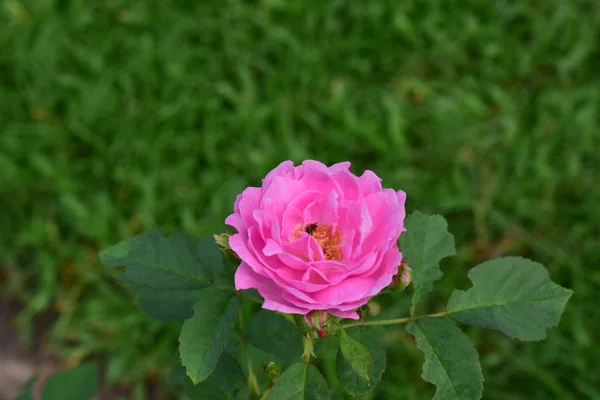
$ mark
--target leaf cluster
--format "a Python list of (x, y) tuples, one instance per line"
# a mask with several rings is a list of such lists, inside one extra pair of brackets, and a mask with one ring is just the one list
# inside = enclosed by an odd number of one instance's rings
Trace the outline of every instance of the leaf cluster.
[(232, 285), (235, 266), (211, 239), (196, 240), (180, 233), (165, 237), (160, 230), (147, 232), (113, 246), (100, 254), (103, 263), (117, 271), (115, 275), (121, 281), (136, 288), (139, 309), (161, 321), (185, 320), (179, 338), (179, 351), (182, 364), (186, 371), (185, 386), (189, 398), (222, 400), (243, 398), (279, 400), (302, 399), (329, 399), (344, 393), (348, 396), (363, 396), (378, 387), (386, 366), (386, 350), (383, 344), (384, 326), (407, 323), (406, 331), (414, 337), (417, 346), (425, 355), (422, 378), (438, 387), (433, 399), (480, 399), (483, 392), (483, 378), (477, 350), (456, 323), (498, 330), (513, 338), (528, 341), (545, 339), (547, 327), (556, 325), (572, 292), (553, 283), (543, 265), (518, 257), (506, 257), (484, 262), (471, 269), (468, 275), (474, 286), (466, 291), (454, 290), (445, 311), (431, 315), (418, 315), (419, 306), (432, 290), (434, 282), (443, 277), (439, 265), (442, 258), (455, 255), (454, 238), (447, 230), (446, 220), (438, 215), (430, 216), (415, 212), (405, 222), (407, 231), (401, 235), (400, 248), (413, 273), (412, 303), (409, 317), (393, 320), (367, 320), (364, 312), (359, 322), (349, 323), (331, 317), (328, 327), (335, 338), (336, 358), (335, 377), (326, 379), (313, 361), (314, 347), (312, 336), (296, 324), (297, 319), (266, 310), (256, 311), (261, 298), (250, 292), (236, 292)]

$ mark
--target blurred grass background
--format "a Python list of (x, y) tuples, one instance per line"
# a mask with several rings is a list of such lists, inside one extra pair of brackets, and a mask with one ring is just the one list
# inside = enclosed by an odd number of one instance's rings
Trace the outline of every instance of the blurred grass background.
[[(163, 383), (177, 359), (177, 327), (154, 323), (135, 309), (130, 297), (102, 273), (96, 254), (99, 249), (147, 229), (164, 227), (201, 235), (221, 229), (236, 196), (246, 185), (258, 185), (262, 176), (282, 160), (318, 159), (328, 164), (349, 159), (356, 173), (369, 168), (382, 177), (385, 185), (408, 192), (407, 208), (446, 215), (458, 246), (458, 257), (443, 264), (445, 276), (427, 307), (436, 311), (455, 286), (467, 287), (466, 271), (479, 260), (507, 254), (521, 254), (546, 264), (554, 280), (575, 291), (559, 327), (549, 331), (548, 340), (538, 343), (515, 343), (492, 331), (469, 330), (482, 357), (486, 399), (600, 399), (597, 370), (600, 315), (598, 308), (600, 245), (600, 159), (600, 5), (594, 0), (495, 1), (339, 0), (186, 1), (102, 0), (3, 0), (0, 14), (0, 256), (3, 300), (18, 298), (25, 307), (15, 320), (25, 346), (34, 341), (34, 318), (42, 313), (55, 319), (44, 337), (45, 348), (72, 366), (89, 357), (103, 358), (108, 383), (132, 387), (135, 398), (145, 398), (149, 385), (170, 389)], [(399, 330), (389, 345), (389, 362), (383, 382), (373, 399), (426, 399), (433, 389), (419, 378), (422, 356)]]

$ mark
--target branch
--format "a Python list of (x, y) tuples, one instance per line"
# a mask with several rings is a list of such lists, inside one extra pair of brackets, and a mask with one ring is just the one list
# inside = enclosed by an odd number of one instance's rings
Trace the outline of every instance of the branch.
[(414, 317), (413, 316), (404, 318), (383, 320), (369, 321), (364, 321), (342, 325), (341, 327), (345, 329), (348, 328), (363, 326), (373, 326), (392, 325), (396, 325), (414, 321), (421, 318), (437, 318), (446, 316), (449, 313), (445, 312), (441, 312), (439, 313), (431, 314), (422, 316)]

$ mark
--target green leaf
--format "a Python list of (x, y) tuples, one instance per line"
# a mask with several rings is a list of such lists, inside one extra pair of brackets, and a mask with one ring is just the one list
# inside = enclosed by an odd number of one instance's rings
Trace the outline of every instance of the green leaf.
[(343, 357), (357, 375), (366, 381), (370, 381), (370, 375), (373, 368), (374, 361), (373, 358), (366, 347), (362, 344), (348, 335), (343, 329), (340, 335), (340, 350)]
[(285, 371), (274, 381), (274, 385), (267, 400), (322, 400), (331, 398), (325, 379), (314, 365), (300, 362), (293, 365)]
[(180, 321), (190, 318), (194, 314), (193, 307), (200, 299), (203, 289), (184, 291), (174, 290), (164, 291), (149, 289), (142, 289), (137, 293), (136, 300), (139, 309), (154, 319), (165, 322)]
[(342, 389), (352, 396), (361, 396), (371, 391), (376, 388), (386, 367), (386, 355), (385, 350), (381, 343), (382, 338), (381, 329), (374, 327), (361, 327), (350, 329), (346, 331), (347, 335), (365, 346), (373, 359), (373, 366), (370, 370), (368, 379), (358, 373), (348, 361), (340, 350), (337, 355), (336, 368), (338, 380)]
[(49, 378), (45, 384), (42, 393), (43, 400), (88, 400), (93, 398), (98, 390), (98, 372), (95, 364), (90, 363), (83, 364), (73, 368), (59, 372)]
[(573, 292), (552, 282), (544, 265), (519, 257), (505, 257), (482, 263), (470, 270), (468, 275), (473, 284), (472, 288), (466, 291), (454, 290), (446, 308), (453, 318), (462, 323), (499, 330), (510, 337), (528, 341), (545, 339), (547, 327), (557, 325), (566, 304)]
[(281, 315), (272, 311), (261, 309), (252, 319), (248, 327), (248, 335), (250, 344), (268, 353), (273, 355), (273, 360), (279, 363), (285, 368), (298, 360), (302, 354), (303, 347), (301, 333), (294, 325)]
[(214, 373), (202, 382), (195, 386), (190, 379), (185, 379), (185, 385), (186, 393), (191, 400), (227, 400), (233, 398), (236, 390), (244, 387), (245, 383), (245, 378), (239, 363), (230, 355), (225, 351), (221, 356), (214, 371)]
[(124, 241), (101, 252), (100, 257), (103, 263), (112, 268), (124, 266), (126, 271), (118, 275), (119, 279), (132, 283), (137, 286), (160, 290), (187, 290), (200, 289), (215, 283), (224, 281), (220, 275), (223, 268), (222, 254), (215, 243), (210, 244), (207, 239), (197, 241), (182, 233), (176, 233), (168, 237), (163, 236), (161, 230), (155, 229)]
[(443, 275), (439, 268), (439, 263), (442, 258), (455, 255), (455, 246), (453, 236), (447, 232), (447, 224), (444, 218), (439, 215), (428, 216), (416, 211), (406, 219), (405, 224), (406, 231), (400, 237), (400, 248), (408, 265), (412, 270), (412, 282), (414, 286), (414, 292), (411, 315), (415, 314), (416, 306), (421, 303), (432, 290), (434, 282), (440, 279)]
[(194, 384), (202, 381), (211, 375), (226, 345), (237, 318), (239, 305), (239, 297), (234, 293), (213, 288), (207, 288), (200, 293), (199, 301), (194, 308), (194, 315), (184, 323), (180, 336), (180, 353), (182, 364), (186, 369), (188, 375)]
[(239, 266), (239, 261), (235, 264), (228, 260), (216, 243), (213, 237), (204, 237), (197, 241), (196, 246), (196, 254), (202, 266), (210, 281), (215, 285), (227, 288), (233, 288), (234, 276), (238, 266)]
[(424, 380), (434, 384), (438, 388), (432, 400), (451, 399), (469, 400), (481, 398), (483, 389), (483, 378), (477, 352), (468, 337), (458, 328), (446, 319), (424, 318), (409, 324), (406, 329), (409, 333), (415, 337), (417, 346), (425, 354), (425, 359), (422, 376)]

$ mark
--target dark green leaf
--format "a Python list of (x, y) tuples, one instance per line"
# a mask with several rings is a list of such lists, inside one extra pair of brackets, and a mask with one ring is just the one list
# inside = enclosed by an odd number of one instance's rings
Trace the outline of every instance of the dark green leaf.
[(573, 292), (552, 282), (545, 267), (538, 263), (518, 257), (506, 257), (485, 262), (471, 269), (468, 275), (474, 286), (467, 291), (454, 290), (447, 307), (453, 318), (463, 323), (500, 330), (510, 337), (522, 340), (540, 340), (546, 338), (546, 327), (557, 325), (566, 304)]
[(341, 391), (331, 392), (331, 399), (334, 400), (344, 400), (345, 398), (342, 392)]
[(340, 335), (340, 350), (342, 355), (346, 361), (351, 367), (354, 372), (362, 379), (369, 382), (374, 363), (373, 358), (366, 347), (362, 344), (348, 335), (345, 331), (342, 331)]
[(243, 293), (244, 296), (258, 301), (258, 302), (262, 302), (265, 300), (260, 295), (256, 289), (248, 289), (246, 290), (242, 290), (241, 293)]
[(415, 337), (418, 348), (425, 354), (422, 377), (425, 380), (436, 385), (437, 389), (433, 400), (452, 399), (468, 400), (481, 398), (483, 389), (483, 378), (477, 352), (468, 337), (459, 329), (447, 320), (431, 318), (424, 318), (408, 325), (406, 330)]
[(373, 366), (370, 371), (369, 379), (365, 379), (363, 376), (359, 375), (343, 355), (340, 350), (337, 355), (336, 368), (338, 380), (342, 389), (351, 395), (358, 396), (365, 394), (373, 390), (378, 385), (386, 366), (386, 355), (385, 350), (381, 343), (382, 337), (381, 330), (375, 327), (361, 327), (350, 329), (346, 331), (349, 336), (365, 346), (372, 357), (373, 361)]
[(109, 248), (100, 253), (101, 262), (110, 267), (125, 267), (125, 271), (117, 277), (140, 287), (162, 290), (187, 290), (200, 289), (215, 283), (219, 271), (223, 269), (222, 254), (215, 243), (209, 244), (206, 239), (199, 242), (182, 233), (177, 233), (165, 238), (160, 230), (156, 229), (152, 231), (143, 233)]
[(42, 393), (43, 400), (87, 400), (92, 399), (98, 390), (98, 373), (96, 364), (83, 364), (73, 368), (59, 372), (48, 379), (45, 384)]
[(408, 265), (412, 270), (412, 282), (414, 289), (413, 303), (411, 314), (414, 315), (416, 306), (421, 303), (432, 290), (434, 282), (440, 279), (442, 275), (438, 265), (441, 259), (455, 254), (454, 236), (447, 232), (447, 224), (444, 218), (439, 215), (428, 216), (416, 211), (406, 219), (405, 224), (406, 231), (400, 237), (400, 247), (403, 255)]
[(298, 362), (289, 368), (280, 376), (274, 381), (274, 385), (268, 399), (271, 400), (319, 400), (330, 399), (330, 393), (325, 380), (321, 374), (315, 366), (311, 364), (306, 364), (302, 362)]
[(233, 398), (236, 390), (242, 388), (245, 384), (245, 378), (239, 363), (228, 353), (224, 352), (221, 356), (214, 371), (214, 373), (202, 382), (195, 386), (189, 378), (185, 380), (185, 386), (187, 395), (193, 400), (227, 400)]
[(301, 357), (303, 348), (301, 334), (295, 326), (285, 318), (276, 312), (262, 309), (253, 317), (249, 325), (248, 330), (249, 342), (254, 346), (274, 356), (272, 360), (278, 362), (285, 368), (295, 362)]
[(184, 323), (180, 336), (180, 354), (183, 365), (186, 369), (188, 375), (195, 384), (202, 381), (211, 375), (226, 345), (237, 318), (239, 305), (239, 296), (234, 293), (213, 288), (207, 288), (200, 293), (199, 301), (194, 308), (194, 315)]
[(181, 321), (190, 318), (193, 314), (193, 307), (199, 300), (203, 289), (185, 291), (181, 290), (168, 290), (168, 291), (148, 289), (142, 289), (137, 294), (136, 300), (139, 309), (153, 318), (164, 322)]
[(215, 242), (213, 237), (205, 237), (197, 241), (196, 246), (196, 254), (201, 264), (210, 281), (217, 286), (233, 288), (234, 276), (238, 266), (239, 262), (235, 264), (228, 260)]

